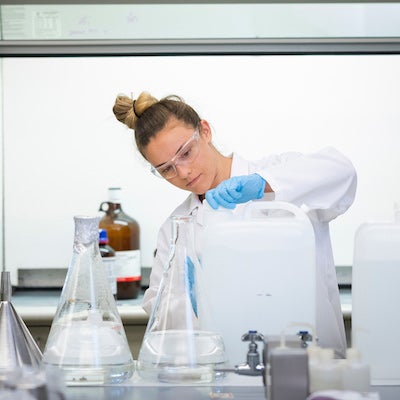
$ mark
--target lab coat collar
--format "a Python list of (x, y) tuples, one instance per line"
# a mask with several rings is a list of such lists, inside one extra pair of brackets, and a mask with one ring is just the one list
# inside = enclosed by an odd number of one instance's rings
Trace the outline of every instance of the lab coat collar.
[(200, 207), (201, 209), (202, 203), (197, 194), (192, 193), (189, 197), (189, 214), (192, 215), (196, 215), (197, 213), (196, 209), (197, 211)]
[(243, 158), (236, 153), (232, 153), (232, 159), (231, 172), (230, 177), (243, 175), (247, 175), (250, 173), (249, 166), (249, 161)]

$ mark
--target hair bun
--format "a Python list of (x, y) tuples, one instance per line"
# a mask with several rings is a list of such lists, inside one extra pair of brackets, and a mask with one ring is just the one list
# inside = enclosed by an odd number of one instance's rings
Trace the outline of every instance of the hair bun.
[(136, 100), (133, 100), (132, 104), (132, 108), (134, 113), (137, 118), (140, 118), (140, 114), (139, 116), (135, 108), (135, 106)]
[(135, 123), (136, 118), (133, 109), (133, 102), (131, 98), (125, 95), (121, 94), (116, 97), (115, 103), (113, 107), (113, 112), (116, 118), (121, 122), (129, 127), (129, 128), (134, 129)]

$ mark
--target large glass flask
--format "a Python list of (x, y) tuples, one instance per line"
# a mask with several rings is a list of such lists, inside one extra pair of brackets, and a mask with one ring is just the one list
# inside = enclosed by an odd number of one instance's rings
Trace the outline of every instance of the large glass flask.
[(193, 221), (191, 216), (173, 216), (171, 220), (172, 224), (172, 232), (169, 261), (165, 267), (157, 296), (151, 313), (138, 358), (137, 369), (142, 378), (161, 382), (178, 383), (186, 382), (195, 383), (207, 383), (223, 376), (223, 373), (216, 373), (216, 369), (222, 369), (227, 363), (222, 335), (210, 329), (205, 329), (201, 318), (210, 311), (206, 303), (206, 297), (203, 283), (201, 277), (201, 268), (194, 249)]
[(42, 354), (31, 334), (24, 322), (20, 317), (13, 306), (11, 299), (12, 288), (9, 271), (2, 271), (0, 282), (0, 386), (6, 373), (18, 369), (29, 369), (36, 370), (40, 368), (42, 358)]
[(133, 361), (124, 330), (108, 280), (107, 274), (103, 265), (98, 245), (98, 217), (74, 217), (75, 223), (75, 231), (72, 257), (57, 309), (43, 355), (43, 363), (61, 368), (64, 372), (67, 385), (92, 385), (121, 382), (133, 375)]

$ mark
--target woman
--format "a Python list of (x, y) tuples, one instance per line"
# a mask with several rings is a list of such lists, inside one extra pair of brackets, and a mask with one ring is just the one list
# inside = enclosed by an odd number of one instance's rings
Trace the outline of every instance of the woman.
[[(196, 220), (195, 231), (201, 231), (203, 224), (203, 201), (205, 197), (212, 207), (241, 208), (248, 201), (262, 198), (266, 192), (272, 194), (276, 200), (289, 202), (298, 206), (305, 205), (316, 235), (317, 261), (317, 329), (320, 346), (333, 348), (341, 356), (345, 355), (346, 341), (329, 231), (329, 222), (347, 210), (354, 200), (357, 183), (356, 173), (350, 161), (333, 148), (326, 148), (313, 154), (288, 153), (268, 156), (258, 161), (248, 161), (235, 154), (223, 156), (212, 144), (212, 133), (208, 122), (200, 118), (195, 110), (178, 97), (171, 96), (158, 100), (144, 91), (135, 101), (126, 96), (117, 96), (113, 110), (116, 118), (135, 131), (135, 139), (139, 151), (150, 164), (153, 173), (167, 180), (175, 186), (191, 193), (185, 201), (174, 210), (173, 214), (194, 215)], [(158, 234), (157, 251), (150, 279), (150, 285), (144, 296), (143, 308), (150, 313), (162, 274), (163, 267), (168, 257), (170, 242), (170, 221), (166, 220)], [(200, 253), (198, 242), (196, 250)]]

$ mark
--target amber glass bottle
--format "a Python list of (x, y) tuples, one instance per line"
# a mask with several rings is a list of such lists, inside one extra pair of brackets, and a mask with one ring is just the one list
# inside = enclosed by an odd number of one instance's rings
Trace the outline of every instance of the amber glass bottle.
[(109, 244), (115, 251), (116, 260), (117, 292), (117, 299), (132, 299), (137, 298), (140, 290), (141, 276), (140, 236), (140, 228), (138, 222), (123, 211), (121, 204), (121, 188), (109, 188), (109, 201), (100, 203), (100, 211), (106, 212), (100, 221), (99, 228), (107, 230), (109, 240)]

